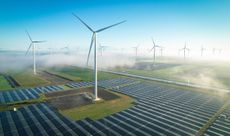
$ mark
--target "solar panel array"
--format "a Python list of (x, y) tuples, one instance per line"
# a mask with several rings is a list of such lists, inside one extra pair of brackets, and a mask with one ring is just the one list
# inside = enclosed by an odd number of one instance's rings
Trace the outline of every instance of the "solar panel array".
[[(113, 90), (136, 98), (136, 105), (130, 108), (95, 121), (88, 118), (74, 122), (61, 115), (52, 107), (45, 103), (24, 107), (15, 112), (13, 111), (0, 112), (0, 134), (9, 135), (73, 135), (91, 135), (96, 136), (117, 135), (121, 136), (128, 135), (139, 136), (162, 135), (181, 135), (183, 136), (196, 134), (201, 127), (206, 123), (210, 117), (216, 113), (219, 109), (227, 100), (217, 97), (197, 92), (180, 90), (167, 87), (164, 87), (154, 84), (139, 82), (124, 78), (120, 78), (118, 79), (106, 80), (98, 82), (100, 86), (108, 88), (113, 88)], [(222, 130), (229, 132), (230, 120), (224, 120), (220, 117), (207, 131), (205, 135), (215, 135), (213, 134), (229, 135)], [(89, 83), (71, 83), (72, 87), (87, 86)], [(229, 109), (224, 114), (229, 115), (230, 111)]]
[(220, 115), (219, 117), (206, 132), (205, 135), (208, 136), (219, 136), (221, 135), (230, 136), (230, 108), (228, 108), (225, 112)]
[(47, 136), (47, 135), (51, 136), (55, 135), (64, 136), (71, 136), (80, 135), (78, 136), (91, 135), (86, 130), (73, 121), (72, 121), (58, 113), (55, 109), (49, 106), (48, 104), (43, 103), (41, 104), (36, 104), (18, 109), (18, 111), (10, 111), (0, 112), (0, 134), (4, 134), (6, 136), (34, 136), (32, 135), (39, 136)]
[(10, 91), (1, 91), (0, 94), (0, 103), (6, 103), (20, 101), (34, 99), (39, 98), (39, 94), (41, 93), (45, 93), (50, 92), (63, 90), (63, 88), (61, 86), (51, 85), (52, 86), (38, 87), (26, 89), (18, 89)]
[[(131, 108), (96, 121), (98, 123), (106, 125), (112, 130), (114, 130), (121, 135), (192, 135), (196, 134), (203, 125), (207, 122), (210, 117), (216, 113), (219, 109), (226, 101), (226, 99), (220, 99), (217, 97), (204, 94), (197, 92), (178, 90), (175, 89), (162, 87), (157, 85), (153, 85), (141, 83), (137, 83), (137, 84), (121, 87), (114, 86), (117, 92), (119, 92), (135, 97), (137, 100), (137, 105)], [(104, 81), (105, 86), (109, 86), (110, 82), (108, 81)], [(112, 84), (115, 85), (114, 81)], [(86, 122), (88, 120), (83, 120)], [(119, 84), (119, 81), (116, 82)]]
[(93, 82), (80, 82), (76, 83), (69, 83), (65, 85), (71, 88), (76, 88), (88, 86), (92, 86), (93, 84)]

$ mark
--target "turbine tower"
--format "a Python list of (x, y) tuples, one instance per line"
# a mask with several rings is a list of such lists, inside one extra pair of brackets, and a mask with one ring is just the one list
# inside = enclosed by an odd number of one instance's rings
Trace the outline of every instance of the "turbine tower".
[(201, 58), (203, 55), (203, 51), (204, 53), (205, 49), (202, 45), (201, 50)]
[(94, 43), (94, 81), (95, 79), (94, 83), (95, 81), (94, 85), (95, 101), (98, 100), (100, 99), (98, 99), (97, 90), (97, 35), (98, 33), (108, 29), (112, 27), (116, 26), (125, 22), (127, 21), (122, 21), (112, 25), (96, 30), (96, 31), (94, 30), (88, 25), (80, 18), (75, 14), (73, 13), (72, 12), (73, 16), (74, 16), (83, 24), (92, 32), (92, 36), (89, 50), (87, 60), (87, 67), (88, 65), (90, 53), (93, 45)]
[(138, 49), (140, 45), (136, 45), (138, 46), (131, 47), (135, 49), (135, 58), (137, 62)]
[(185, 46), (180, 50), (183, 50), (184, 54), (184, 61), (186, 57), (186, 49), (189, 53), (190, 49), (186, 47), (188, 46), (187, 45), (185, 41)]
[(29, 33), (28, 32), (27, 30), (26, 33), (28, 36), (31, 42), (27, 50), (26, 55), (27, 55), (31, 47), (33, 46), (33, 71), (35, 76), (37, 74), (36, 69), (36, 48), (35, 44), (40, 43), (46, 42), (44, 41), (36, 41), (32, 40), (32, 39)]
[(162, 45), (160, 48), (161, 56), (162, 58), (163, 54), (164, 46), (163, 48)]
[(218, 50), (220, 55), (222, 53), (222, 49), (221, 49)]
[(160, 48), (160, 46), (156, 45), (152, 37), (153, 46), (151, 50), (150, 49), (150, 53), (153, 49), (153, 64), (155, 64), (156, 56), (156, 48)]
[(104, 49), (105, 51), (105, 48), (109, 47), (107, 46), (102, 46), (100, 43), (99, 45), (99, 49), (101, 57), (103, 54)]
[(213, 48), (212, 52), (213, 54), (214, 56), (216, 52), (216, 48)]
[(66, 50), (66, 53), (64, 54), (69, 54), (70, 51), (68, 46), (64, 46), (66, 47), (61, 48), (61, 50)]

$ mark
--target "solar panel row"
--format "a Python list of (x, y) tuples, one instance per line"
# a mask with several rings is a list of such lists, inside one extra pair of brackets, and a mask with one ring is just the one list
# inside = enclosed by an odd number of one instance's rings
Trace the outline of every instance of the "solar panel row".
[(7, 103), (11, 102), (27, 100), (31, 99), (35, 99), (38, 98), (40, 93), (45, 93), (55, 91), (63, 90), (64, 89), (60, 86), (52, 85), (53, 86), (38, 87), (26, 89), (18, 89), (10, 91), (4, 91), (0, 92), (0, 103)]
[(229, 135), (228, 136), (230, 135), (230, 108), (228, 108), (224, 113), (220, 115), (218, 119), (213, 123), (211, 127), (207, 130), (205, 135), (208, 136), (214, 136), (227, 135), (225, 136)]
[(21, 108), (17, 111), (10, 111), (0, 112), (0, 119), (1, 123), (0, 128), (0, 134), (2, 134), (6, 136), (16, 136), (18, 135), (23, 136), (27, 136), (38, 135), (36, 136), (45, 135), (63, 135), (67, 136), (76, 135), (90, 135), (90, 133), (89, 133), (76, 123), (72, 121), (58, 113), (55, 109), (51, 107), (47, 104), (45, 103), (41, 103), (43, 104), (37, 104)]
[(65, 85), (71, 88), (77, 88), (85, 86), (89, 86), (93, 85), (93, 82), (80, 82), (76, 83), (69, 83)]

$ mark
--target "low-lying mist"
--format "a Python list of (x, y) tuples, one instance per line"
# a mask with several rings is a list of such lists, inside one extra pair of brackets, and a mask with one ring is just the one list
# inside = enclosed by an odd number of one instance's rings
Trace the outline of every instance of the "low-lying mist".
[[(163, 58), (157, 57), (159, 63), (155, 63), (158, 67), (155, 66), (152, 70), (145, 67), (152, 66), (152, 57), (146, 58), (142, 58), (137, 59), (142, 63), (136, 63), (135, 57), (127, 54), (111, 53), (105, 53), (102, 55), (98, 53), (98, 68), (106, 69), (110, 69), (119, 67), (131, 69), (141, 70), (140, 73), (143, 72), (148, 74), (145, 76), (151, 76), (159, 78), (167, 79), (203, 85), (221, 88), (229, 89), (230, 87), (228, 81), (230, 81), (230, 74), (229, 70), (230, 66), (228, 63), (222, 63), (214, 61), (213, 62), (193, 61), (186, 61), (176, 58), (169, 57)], [(64, 52), (62, 53), (39, 53), (36, 55), (37, 69), (43, 69), (52, 67), (75, 66), (82, 67), (86, 67), (87, 53), (78, 53)], [(15, 72), (19, 72), (23, 70), (32, 69), (33, 67), (33, 57), (32, 52), (26, 56), (24, 52), (16, 53), (11, 52), (9, 53), (0, 53), (0, 73)], [(89, 61), (89, 66), (93, 69), (93, 54), (91, 54)]]
[[(74, 65), (72, 66), (86, 67), (87, 55), (86, 53), (81, 54), (67, 53), (56, 53), (54, 54), (37, 54), (36, 57), (37, 68), (47, 68), (57, 66)], [(10, 71), (18, 71), (29, 68), (32, 68), (33, 64), (33, 55), (29, 53), (26, 57), (24, 53), (18, 54), (9, 53), (7, 54), (0, 54), (0, 72), (2, 73)], [(132, 65), (135, 63), (135, 59), (132, 58), (125, 55), (115, 54), (103, 54), (103, 56), (102, 57), (99, 53), (98, 58), (98, 67), (103, 69), (117, 67), (117, 66)], [(93, 66), (93, 54), (91, 54), (89, 61), (89, 66)]]

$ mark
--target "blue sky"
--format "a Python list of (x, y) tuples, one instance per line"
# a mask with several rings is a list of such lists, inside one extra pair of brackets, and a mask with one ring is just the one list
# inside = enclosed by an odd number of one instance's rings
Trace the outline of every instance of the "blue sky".
[(25, 28), (29, 31), (34, 40), (47, 40), (47, 43), (40, 45), (44, 48), (60, 48), (68, 44), (72, 48), (88, 48), (91, 34), (78, 20), (71, 15), (71, 11), (75, 13), (88, 23), (92, 28), (97, 29), (123, 20), (127, 20), (127, 22), (119, 26), (110, 29), (99, 34), (99, 42), (105, 45), (109, 45), (119, 47), (131, 47), (140, 44), (147, 47), (151, 46), (151, 42), (150, 37), (154, 37), (157, 43), (167, 48), (181, 48), (186, 40), (190, 48), (198, 49), (202, 45), (207, 48), (211, 48), (215, 47), (225, 49), (230, 49), (230, 24), (230, 0), (35, 0), (1, 0), (0, 9), (0, 48), (13, 49), (26, 49), (29, 43), (29, 39), (25, 34)]

